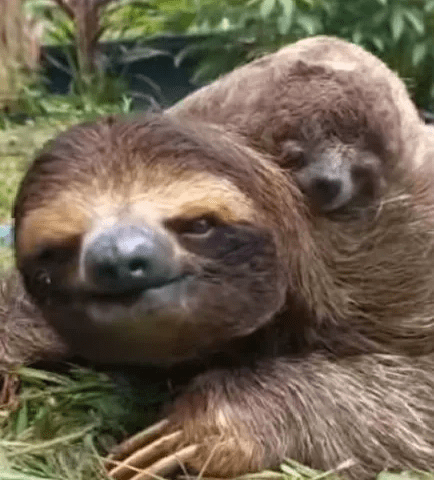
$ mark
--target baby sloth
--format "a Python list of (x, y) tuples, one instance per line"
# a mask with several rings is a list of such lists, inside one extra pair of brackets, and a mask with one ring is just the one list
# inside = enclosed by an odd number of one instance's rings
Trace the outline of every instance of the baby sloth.
[(220, 478), (277, 467), (287, 457), (323, 470), (351, 464), (343, 473), (348, 479), (369, 480), (383, 469), (434, 469), (434, 193), (433, 146), (401, 82), (378, 60), (362, 50), (335, 39), (308, 39), (238, 70), (170, 111), (133, 120), (110, 118), (72, 128), (49, 144), (32, 164), (19, 190), (15, 207), (17, 263), (27, 290), (40, 313), (75, 353), (99, 362), (194, 366), (196, 373), (160, 422), (126, 441), (108, 461), (110, 475), (116, 480), (136, 480), (171, 474), (182, 464), (193, 471)]
[(425, 141), (419, 142), (421, 122), (417, 111), (410, 101), (404, 85), (383, 62), (359, 47), (335, 38), (319, 36), (302, 40), (239, 68), (185, 98), (168, 111), (171, 115), (192, 117), (219, 124), (244, 136), (251, 146), (273, 155), (281, 166), (291, 168), (299, 183), (318, 212), (343, 212), (343, 207), (363, 207), (379, 194), (382, 187), (381, 157), (387, 163), (393, 162), (399, 151), (399, 144), (404, 143), (405, 157), (409, 159), (407, 166), (419, 156), (418, 149), (424, 149)]

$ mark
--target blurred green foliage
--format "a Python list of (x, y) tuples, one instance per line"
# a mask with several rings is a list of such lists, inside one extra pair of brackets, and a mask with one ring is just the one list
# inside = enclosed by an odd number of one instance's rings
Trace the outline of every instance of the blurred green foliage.
[(220, 74), (251, 58), (307, 36), (322, 34), (338, 36), (363, 46), (381, 58), (406, 81), (418, 104), (427, 107), (434, 107), (434, 0), (200, 0), (181, 0), (177, 10), (167, 19), (166, 26), (168, 30), (189, 33), (210, 33), (209, 41), (181, 53), (181, 59), (188, 55), (200, 55), (201, 62), (193, 80), (200, 83), (210, 81)]
[[(174, 59), (178, 64), (188, 57), (194, 57), (200, 62), (192, 81), (198, 84), (209, 82), (221, 74), (246, 61), (303, 37), (321, 34), (333, 35), (341, 37), (363, 46), (381, 58), (406, 81), (418, 104), (427, 108), (434, 108), (434, 0), (167, 0), (115, 0), (107, 5), (101, 12), (101, 40), (151, 36), (164, 32), (190, 35), (205, 34), (207, 39), (187, 48)], [(69, 42), (73, 37), (73, 23), (56, 5), (53, 0), (27, 0), (26, 8), (34, 15), (45, 20), (46, 28), (46, 41), (51, 42)]]

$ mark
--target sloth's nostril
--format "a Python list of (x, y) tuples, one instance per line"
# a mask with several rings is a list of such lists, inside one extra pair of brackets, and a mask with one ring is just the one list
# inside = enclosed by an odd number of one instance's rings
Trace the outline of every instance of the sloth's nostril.
[(149, 262), (144, 259), (137, 258), (129, 262), (128, 267), (128, 269), (132, 275), (137, 277), (145, 275), (149, 267)]

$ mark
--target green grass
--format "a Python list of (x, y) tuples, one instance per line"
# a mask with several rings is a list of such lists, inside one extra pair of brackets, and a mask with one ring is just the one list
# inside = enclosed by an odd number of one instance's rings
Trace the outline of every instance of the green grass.
[[(96, 99), (85, 96), (72, 95), (66, 99), (62, 96), (40, 97), (31, 90), (26, 90), (27, 106), (28, 111), (41, 114), (36, 121), (29, 121), (22, 125), (13, 124), (6, 118), (0, 116), (0, 139), (0, 224), (9, 222), (14, 198), (20, 181), (26, 170), (29, 163), (34, 155), (49, 139), (53, 138), (56, 134), (74, 124), (110, 114), (125, 113), (130, 112), (131, 102), (128, 97), (121, 97), (118, 104), (100, 104), (94, 103)], [(45, 116), (40, 112), (46, 112)], [(36, 95), (35, 99), (31, 95)]]
[(12, 205), (20, 181), (25, 172), (30, 161), (35, 152), (42, 147), (44, 143), (58, 132), (72, 124), (75, 120), (65, 121), (54, 121), (50, 122), (44, 118), (35, 123), (34, 122), (24, 125), (10, 126), (0, 131), (0, 223), (10, 223)]
[[(74, 118), (63, 121), (50, 121), (46, 119), (36, 122), (32, 122), (25, 125), (11, 125), (4, 129), (0, 129), (0, 225), (12, 223), (11, 215), (13, 203), (18, 186), (35, 152), (42, 147), (45, 142), (75, 122)], [(13, 256), (10, 248), (5, 248), (0, 242), (0, 271), (11, 267), (13, 263)]]
[(151, 419), (147, 411), (155, 412), (155, 404), (161, 401), (156, 390), (149, 389), (146, 408), (134, 402), (134, 395), (127, 395), (121, 389), (117, 390), (107, 375), (82, 368), (71, 367), (66, 374), (55, 373), (23, 367), (16, 372), (21, 381), (21, 391), (18, 399), (13, 399), (9, 407), (0, 410), (0, 480), (38, 480), (42, 479), (71, 480), (97, 480), (106, 478), (102, 466), (103, 454), (121, 438), (125, 435), (125, 427), (149, 424)]
[[(166, 398), (165, 384), (147, 384), (145, 389), (129, 388), (115, 388), (108, 374), (72, 366), (63, 369), (61, 374), (30, 368), (22, 368), (12, 374), (21, 382), (19, 393), (11, 398), (8, 404), (0, 408), (0, 480), (106, 480), (102, 465), (102, 458), (107, 451), (128, 432), (132, 432), (149, 425), (158, 405)], [(11, 222), (10, 211), (19, 182), (32, 156), (42, 144), (61, 130), (77, 121), (76, 116), (62, 122), (46, 120), (19, 126), (10, 126), (0, 132), (0, 224)], [(281, 468), (281, 472), (267, 472), (249, 476), (250, 479), (301, 480), (319, 480), (337, 478), (334, 472), (325, 473), (316, 471), (289, 460)], [(406, 472), (402, 474), (381, 473), (378, 480), (434, 480), (434, 475)], [(0, 246), (0, 271), (13, 265), (13, 257), (11, 249)]]
[(9, 269), (13, 264), (13, 253), (11, 248), (4, 247), (0, 246), (0, 272)]

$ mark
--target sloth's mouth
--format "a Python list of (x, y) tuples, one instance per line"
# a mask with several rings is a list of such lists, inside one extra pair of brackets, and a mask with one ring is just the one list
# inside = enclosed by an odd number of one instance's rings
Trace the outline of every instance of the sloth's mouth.
[(137, 322), (156, 315), (158, 316), (167, 312), (174, 312), (181, 308), (187, 295), (187, 289), (192, 280), (192, 275), (182, 275), (160, 284), (151, 288), (138, 289), (116, 294), (100, 293), (91, 293), (86, 295), (80, 299), (81, 308), (84, 308), (89, 318), (96, 323), (109, 325), (111, 324)]
[(133, 288), (117, 292), (113, 291), (102, 292), (94, 291), (83, 292), (80, 299), (84, 302), (94, 302), (108, 304), (115, 304), (127, 306), (132, 305), (139, 301), (141, 301), (146, 294), (151, 294), (158, 293), (159, 291), (163, 292), (167, 288), (174, 284), (180, 283), (184, 281), (192, 278), (192, 274), (183, 274), (168, 280), (155, 282), (148, 286), (140, 288)]

